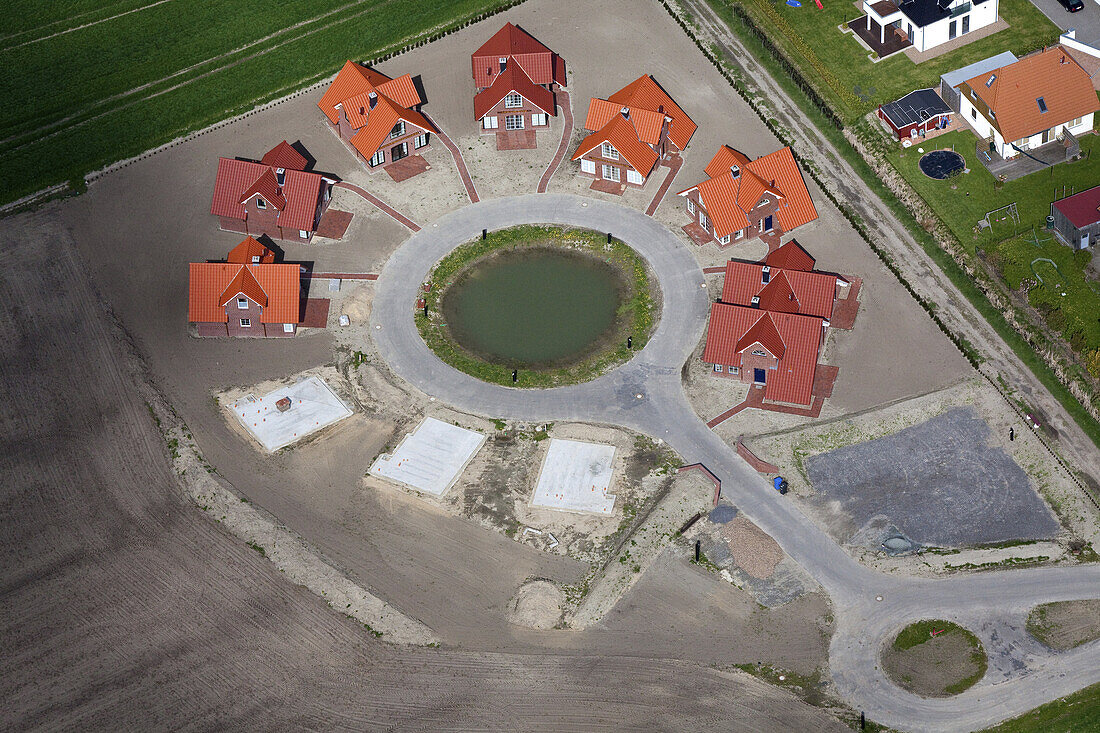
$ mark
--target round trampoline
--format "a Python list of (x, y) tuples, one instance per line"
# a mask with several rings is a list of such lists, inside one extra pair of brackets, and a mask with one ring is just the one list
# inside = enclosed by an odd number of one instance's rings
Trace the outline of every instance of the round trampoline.
[(936, 150), (923, 155), (918, 162), (919, 167), (924, 174), (932, 179), (943, 180), (965, 169), (965, 161), (959, 153), (949, 150)]

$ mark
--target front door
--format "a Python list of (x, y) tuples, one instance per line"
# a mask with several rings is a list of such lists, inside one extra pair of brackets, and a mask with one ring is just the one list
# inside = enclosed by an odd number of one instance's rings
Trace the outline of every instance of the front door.
[(408, 156), (408, 148), (407, 143), (404, 142), (391, 148), (391, 162), (395, 162)]
[(1090, 237), (1090, 232), (1085, 232), (1081, 235), (1079, 247), (1081, 249), (1086, 249), (1089, 247)]
[(766, 384), (766, 370), (761, 368), (754, 368), (754, 384)]
[(1053, 139), (1053, 128), (1042, 131), (1042, 143), (1045, 144), (1049, 142)]
[(949, 39), (953, 39), (957, 37), (957, 20), (952, 20), (949, 25)]
[(768, 232), (772, 231), (773, 227), (773, 217), (770, 215), (764, 218), (762, 228), (763, 232)]

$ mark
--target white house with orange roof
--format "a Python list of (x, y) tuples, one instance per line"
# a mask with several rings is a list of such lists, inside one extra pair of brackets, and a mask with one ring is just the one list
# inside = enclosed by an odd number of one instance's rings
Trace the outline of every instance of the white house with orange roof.
[(606, 99), (591, 98), (584, 127), (591, 132), (581, 142), (571, 160), (580, 160), (580, 175), (619, 185), (620, 194), (627, 186), (642, 187), (660, 159), (684, 150), (698, 127), (650, 75), (644, 75)]
[(715, 241), (721, 247), (758, 237), (777, 245), (780, 236), (816, 219), (818, 215), (799, 168), (789, 147), (753, 160), (729, 146), (722, 146), (704, 170), (709, 179), (678, 192), (685, 200), (685, 208), (693, 222), (685, 228), (696, 242)]

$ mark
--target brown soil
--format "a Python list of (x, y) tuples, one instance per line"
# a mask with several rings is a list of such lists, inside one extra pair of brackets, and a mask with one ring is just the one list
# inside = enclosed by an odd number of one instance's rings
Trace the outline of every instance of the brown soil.
[(956, 693), (948, 692), (949, 688), (978, 673), (981, 668), (980, 663), (975, 658), (967, 637), (957, 631), (948, 631), (908, 649), (900, 651), (888, 644), (882, 656), (882, 667), (892, 681), (904, 689), (925, 697), (946, 697)]
[(1057, 651), (1063, 651), (1100, 638), (1100, 600), (1079, 600), (1046, 604), (1036, 607), (1030, 615), (1028, 625), (1029, 631), (1044, 644)]
[(562, 618), (564, 595), (556, 585), (547, 581), (532, 581), (522, 585), (508, 606), (508, 619), (511, 623), (536, 629), (551, 629), (558, 625)]
[(722, 534), (727, 540), (734, 562), (747, 573), (755, 578), (764, 579), (771, 577), (777, 565), (782, 561), (784, 554), (778, 543), (744, 516), (738, 516), (723, 527)]

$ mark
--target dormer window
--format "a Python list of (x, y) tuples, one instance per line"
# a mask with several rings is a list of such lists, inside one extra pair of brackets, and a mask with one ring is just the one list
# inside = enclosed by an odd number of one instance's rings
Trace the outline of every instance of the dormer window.
[(276, 174), (277, 182), (279, 186), (283, 186), (285, 183), (285, 176), (286, 172), (284, 168), (276, 168)]
[(405, 134), (405, 121), (399, 121), (394, 127), (389, 135), (390, 139), (395, 139), (400, 137)]
[(523, 99), (521, 95), (516, 93), (510, 93), (505, 98), (505, 108), (514, 109), (522, 107), (523, 103)]
[(252, 263), (255, 264), (259, 264), (261, 259), (259, 255), (253, 255), (251, 259)]
[(618, 152), (608, 141), (601, 144), (601, 155), (606, 159), (615, 160), (619, 160), (620, 157)]
[(758, 296), (752, 296), (750, 303), (751, 307), (758, 308), (760, 300)]
[(996, 74), (992, 74), (984, 85), (988, 88), (993, 84), (996, 79)]
[(770, 279), (770, 266), (763, 266), (761, 273), (761, 280), (762, 284), (767, 284)]
[(237, 305), (238, 309), (244, 310), (248, 310), (248, 302), (247, 298), (243, 297), (237, 297)]
[(977, 97), (976, 93), (972, 88), (970, 91), (970, 95), (972, 99), (977, 99)]
[(266, 209), (267, 207), (265, 200), (261, 197), (256, 197), (256, 204), (258, 209)]
[(1041, 113), (1046, 113), (1048, 110), (1047, 106), (1043, 97), (1039, 97), (1036, 101), (1038, 106)]

